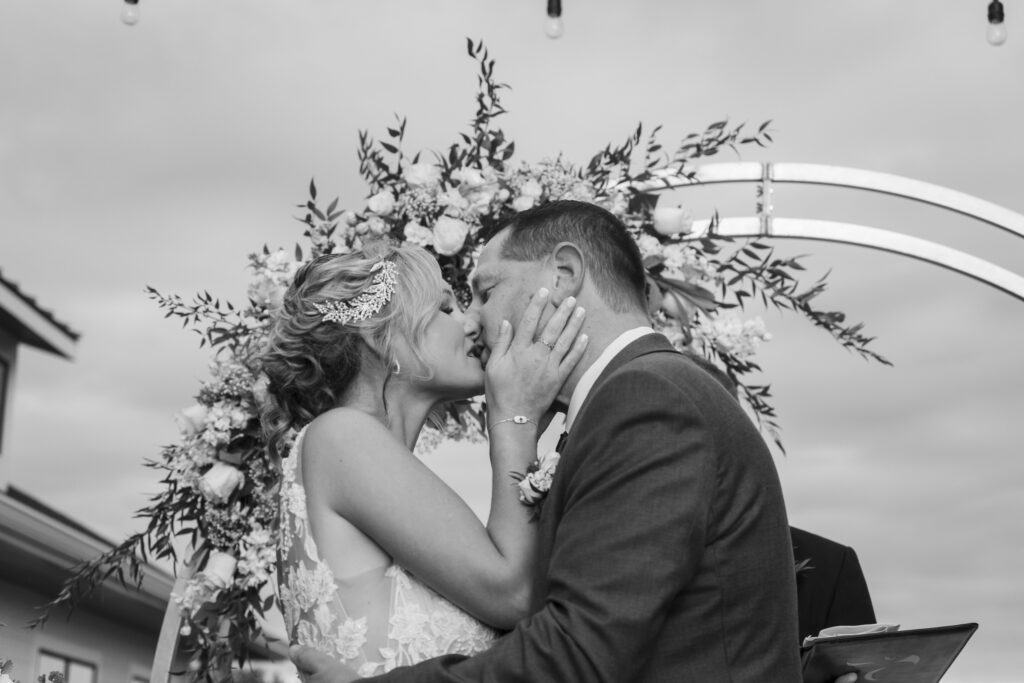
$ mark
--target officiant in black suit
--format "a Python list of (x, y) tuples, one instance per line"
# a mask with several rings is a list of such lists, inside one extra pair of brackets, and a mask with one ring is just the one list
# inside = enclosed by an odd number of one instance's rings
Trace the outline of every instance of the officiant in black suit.
[(816, 635), (824, 628), (841, 625), (855, 625), (876, 623), (876, 619), (866, 581), (856, 554), (853, 548), (795, 527), (790, 528), (797, 567), (797, 583), (799, 634), (801, 642), (807, 635)]

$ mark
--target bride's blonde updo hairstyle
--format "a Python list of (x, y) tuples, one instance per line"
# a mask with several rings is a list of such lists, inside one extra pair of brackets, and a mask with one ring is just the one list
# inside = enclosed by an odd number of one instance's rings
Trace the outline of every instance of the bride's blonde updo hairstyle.
[[(299, 429), (319, 415), (339, 405), (361, 369), (362, 349), (367, 345), (389, 372), (396, 366), (395, 340), (399, 335), (408, 340), (418, 365), (429, 373), (428, 366), (417, 350), (426, 327), (441, 304), (444, 284), (434, 257), (420, 247), (376, 242), (359, 251), (318, 257), (300, 268), (284, 297), (282, 306), (273, 324), (261, 359), (269, 396), (262, 410), (262, 421), (270, 453), (283, 456), (282, 442), (289, 429)], [(395, 286), (389, 301), (365, 319), (345, 322), (325, 321), (325, 314), (314, 307), (332, 302), (350, 302), (370, 288), (383, 260), (394, 263)]]

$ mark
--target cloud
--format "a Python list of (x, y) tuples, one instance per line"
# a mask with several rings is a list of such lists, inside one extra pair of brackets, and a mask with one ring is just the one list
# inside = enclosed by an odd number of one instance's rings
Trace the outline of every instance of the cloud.
[[(1, 74), (0, 210), (0, 269), (84, 334), (73, 363), (23, 350), (6, 447), (14, 482), (110, 536), (137, 528), (131, 516), (155, 480), (140, 462), (176, 437), (172, 414), (190, 403), (207, 368), (196, 337), (162, 315), (142, 291), (146, 284), (187, 297), (201, 288), (238, 302), (245, 295), (247, 254), (265, 244), (290, 246), (301, 234), (293, 217), (313, 176), (324, 194), (358, 208), (366, 194), (354, 154), (357, 129), (379, 134), (395, 113), (409, 116), (409, 149), (443, 150), (473, 115), (474, 67), (463, 54), (465, 36), (485, 37), (507, 90), (504, 128), (517, 142), (517, 158), (534, 161), (563, 152), (576, 163), (633, 131), (637, 121), (664, 125), (665, 144), (716, 119), (774, 121), (776, 144), (743, 159), (834, 164), (904, 175), (966, 192), (1021, 211), (1014, 150), (1024, 149), (1024, 82), (1016, 76), (1023, 44), (1013, 39), (996, 51), (983, 42), (983, 9), (956, 2), (887, 4), (655, 3), (592, 2), (566, 8), (566, 35), (557, 42), (542, 37), (543, 10), (527, 3), (485, 2), (280, 3), (212, 4), (195, 0), (143, 5), (143, 23), (129, 31), (117, 22), (117, 9), (65, 1), (0, 5), (0, 60), (20, 67)], [(895, 368), (875, 366), (844, 350), (801, 320), (760, 311), (776, 338), (758, 355), (775, 395), (789, 455), (777, 458), (793, 522), (856, 547), (882, 616), (920, 626), (976, 619), (983, 627), (947, 678), (993, 682), (1018, 676), (1019, 602), (1021, 458), (1014, 429), (1021, 413), (1020, 302), (948, 271), (877, 252), (812, 242), (779, 243), (779, 254), (805, 253), (811, 279), (833, 268), (822, 304), (862, 321)], [(817, 187), (777, 186), (777, 215), (834, 219), (891, 229), (964, 248), (1015, 272), (1024, 272), (1020, 239), (957, 215), (890, 197)], [(426, 458), (481, 515), (486, 514), (489, 479), (485, 452), (455, 445)], [(678, 194), (678, 202), (731, 215), (753, 214), (753, 187), (731, 186)]]

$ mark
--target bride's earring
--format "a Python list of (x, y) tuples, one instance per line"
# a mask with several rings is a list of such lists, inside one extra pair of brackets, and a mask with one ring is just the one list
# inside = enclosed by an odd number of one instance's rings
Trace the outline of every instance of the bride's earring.
[(401, 366), (398, 360), (394, 359), (392, 367), (392, 374), (397, 375), (401, 372)]

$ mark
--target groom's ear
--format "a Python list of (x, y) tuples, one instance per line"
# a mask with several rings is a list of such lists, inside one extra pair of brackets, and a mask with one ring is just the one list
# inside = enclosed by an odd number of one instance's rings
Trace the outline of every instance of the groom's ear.
[(551, 285), (551, 300), (553, 304), (557, 305), (568, 296), (578, 297), (583, 285), (585, 277), (585, 259), (582, 252), (576, 244), (569, 242), (561, 242), (552, 250), (551, 261), (554, 272), (554, 279)]

